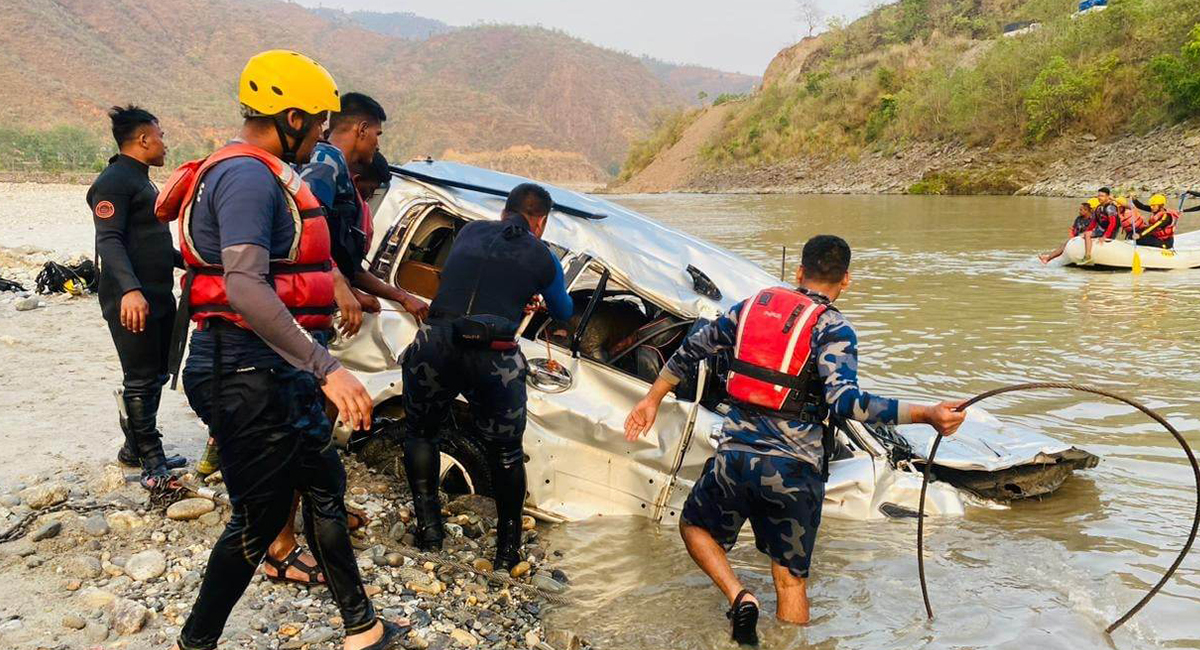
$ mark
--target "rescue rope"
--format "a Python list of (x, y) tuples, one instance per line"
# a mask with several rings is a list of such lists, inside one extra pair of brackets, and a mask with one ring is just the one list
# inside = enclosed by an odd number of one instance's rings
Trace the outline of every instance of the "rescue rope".
[[(1093, 394), (1113, 399), (1133, 407), (1160, 424), (1175, 438), (1185, 453), (1191, 465), (1195, 478), (1197, 502), (1190, 533), (1180, 553), (1159, 581), (1127, 612), (1106, 628), (1106, 633), (1110, 634), (1139, 612), (1165, 585), (1189, 552), (1200, 528), (1200, 465), (1184, 437), (1163, 417), (1151, 409), (1135, 401), (1117, 394), (1103, 390), (1071, 383), (1053, 382), (1035, 382), (1013, 385), (988, 391), (966, 401), (955, 410), (961, 411), (977, 403), (998, 395), (1013, 392), (1052, 389), (1062, 389)], [(923, 546), (924, 519), (926, 490), (931, 477), (931, 470), (942, 436), (938, 435), (935, 439), (924, 467), (917, 526), (917, 554), (919, 578), (928, 619), (933, 619), (924, 567)]]

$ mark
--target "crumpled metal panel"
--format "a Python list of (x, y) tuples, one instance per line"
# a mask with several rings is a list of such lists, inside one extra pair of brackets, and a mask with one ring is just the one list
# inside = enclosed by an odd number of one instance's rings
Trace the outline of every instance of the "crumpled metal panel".
[[(722, 248), (666, 227), (615, 203), (547, 185), (557, 202), (570, 201), (573, 206), (606, 214), (603, 220), (591, 220), (556, 213), (547, 228), (545, 238), (576, 253), (588, 253), (636, 281), (639, 290), (661, 305), (687, 317), (712, 317), (765, 287), (779, 285), (779, 281), (753, 263)], [(510, 188), (527, 179), (455, 163), (437, 161), (432, 163), (414, 162), (403, 166), (425, 174), (489, 187)], [(504, 198), (462, 189), (423, 185), (411, 180), (394, 177), (392, 186), (417, 184), (451, 198), (459, 206), (484, 218), (498, 219)], [(721, 291), (722, 299), (715, 301), (697, 294), (686, 268), (691, 264), (705, 273)]]
[[(934, 465), (964, 470), (998, 471), (1022, 465), (1054, 463), (1058, 457), (1069, 456), (1074, 458), (1093, 457), (1090, 453), (1032, 430), (999, 420), (984, 409), (978, 406), (968, 409), (966, 421), (954, 435), (942, 440)], [(927, 458), (936, 434), (932, 428), (922, 425), (903, 425), (896, 429), (911, 445), (915, 454), (923, 459)]]

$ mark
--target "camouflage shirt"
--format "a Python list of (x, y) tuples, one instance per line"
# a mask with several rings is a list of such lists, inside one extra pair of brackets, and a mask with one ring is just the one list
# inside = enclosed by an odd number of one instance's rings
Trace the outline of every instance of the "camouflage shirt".
[[(901, 424), (911, 422), (909, 406), (896, 400), (873, 395), (859, 388), (857, 338), (855, 330), (840, 312), (831, 309), (824, 312), (814, 327), (810, 360), (817, 359), (819, 374), (824, 386), (824, 396), (831, 413), (846, 418), (873, 424)], [(724, 423), (720, 447), (799, 459), (821, 470), (823, 425), (745, 412), (733, 405)], [(694, 374), (702, 360), (732, 350), (736, 342), (739, 317), (746, 303), (742, 302), (686, 340), (668, 362), (661, 376), (673, 384), (683, 377)], [(819, 295), (802, 289), (807, 295)]]

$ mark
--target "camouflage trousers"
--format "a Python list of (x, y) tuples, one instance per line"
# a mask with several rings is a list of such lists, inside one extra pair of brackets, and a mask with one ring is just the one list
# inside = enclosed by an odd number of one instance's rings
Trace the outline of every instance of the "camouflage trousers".
[(406, 437), (424, 438), (436, 441), (443, 426), (450, 416), (453, 402), (461, 393), (469, 403), (476, 429), (490, 453), (497, 454), (501, 463), (520, 463), (523, 457), (522, 440), (526, 424), (526, 361), (518, 348), (508, 351), (461, 347), (453, 341), (451, 327), (439, 324), (425, 324), (401, 357), (404, 387), (403, 402), (405, 410), (404, 431)]
[(705, 529), (728, 551), (732, 549), (746, 520), (750, 520), (758, 550), (798, 577), (807, 578), (820, 519), (825, 487), (819, 471), (810, 464), (796, 459), (759, 454), (745, 451), (721, 450), (706, 464), (701, 476), (694, 486), (681, 514), (682, 523)]

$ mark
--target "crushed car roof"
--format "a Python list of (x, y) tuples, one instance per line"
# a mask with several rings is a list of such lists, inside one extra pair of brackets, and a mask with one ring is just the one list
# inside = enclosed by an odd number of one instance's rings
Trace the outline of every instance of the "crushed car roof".
[[(780, 285), (780, 281), (756, 265), (727, 250), (662, 225), (638, 213), (606, 200), (539, 182), (549, 191), (560, 214), (548, 226), (545, 239), (576, 253), (585, 253), (604, 262), (618, 275), (664, 307), (688, 317), (711, 317), (768, 286)], [(393, 169), (393, 174), (435, 190), (454, 201), (461, 208), (487, 218), (498, 219), (508, 192), (518, 184), (536, 181), (455, 162), (418, 160)], [(705, 283), (709, 279), (716, 290)]]

